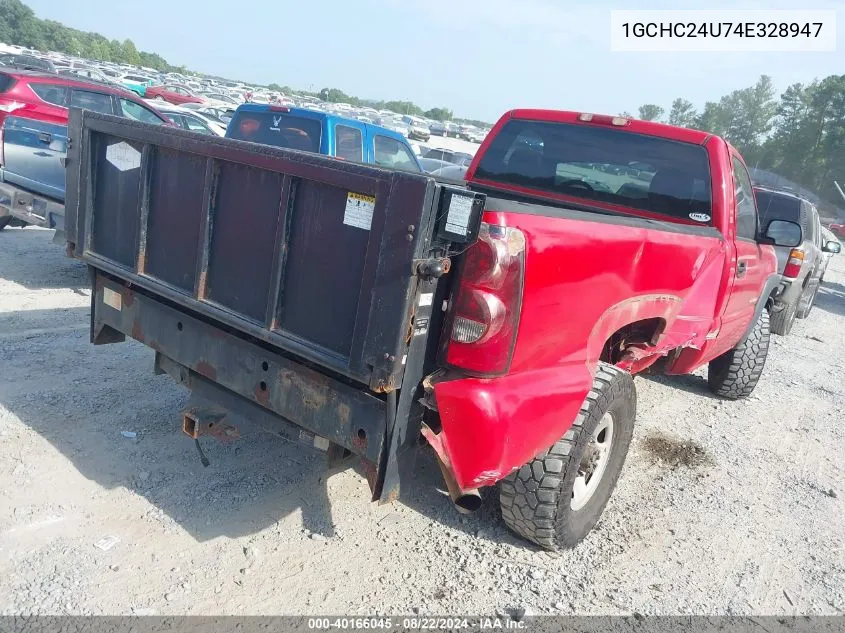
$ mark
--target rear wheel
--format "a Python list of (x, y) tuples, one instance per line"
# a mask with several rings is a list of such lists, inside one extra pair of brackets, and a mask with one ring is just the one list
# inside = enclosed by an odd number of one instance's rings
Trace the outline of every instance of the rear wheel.
[(729, 351), (711, 361), (708, 367), (708, 382), (711, 389), (715, 394), (726, 399), (735, 400), (749, 396), (753, 391), (760, 378), (766, 361), (770, 339), (770, 331), (769, 312), (763, 310), (752, 331), (747, 338)]
[(780, 310), (772, 312), (770, 327), (772, 332), (781, 336), (785, 336), (790, 333), (796, 317), (797, 311), (797, 302), (786, 305), (786, 306)]
[(802, 296), (797, 308), (796, 317), (800, 319), (804, 319), (808, 317), (813, 308), (818, 291), (820, 286), (820, 282), (812, 287), (807, 289), (806, 297)]
[(571, 548), (581, 541), (597, 523), (616, 484), (631, 442), (636, 410), (636, 392), (631, 375), (613, 366), (601, 363), (591, 389), (573, 425), (559, 441), (500, 483), (500, 502), (503, 520), (510, 529), (525, 538), (547, 549)]

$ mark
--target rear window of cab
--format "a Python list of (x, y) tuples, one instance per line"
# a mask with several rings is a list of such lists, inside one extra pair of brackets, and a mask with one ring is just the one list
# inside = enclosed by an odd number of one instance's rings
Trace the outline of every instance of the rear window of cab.
[(512, 120), (505, 124), (482, 158), (474, 176), (479, 179), (535, 190), (541, 194), (546, 192), (565, 195), (586, 202), (597, 201), (707, 225), (712, 225), (711, 186), (708, 155), (703, 146), (634, 133), (618, 128), (542, 121)]
[(319, 120), (272, 112), (238, 112), (233, 118), (229, 125), (227, 136), (231, 138), (279, 147), (315, 153), (319, 153), (321, 140), (322, 126)]

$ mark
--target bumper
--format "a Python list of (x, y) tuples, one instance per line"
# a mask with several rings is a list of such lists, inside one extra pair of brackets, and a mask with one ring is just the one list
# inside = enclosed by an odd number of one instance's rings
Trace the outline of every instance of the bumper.
[[(375, 475), (385, 437), (386, 411), (383, 401), (365, 391), (357, 389), (220, 328), (185, 311), (171, 307), (144, 293), (132, 290), (98, 273), (95, 277), (92, 304), (91, 340), (95, 344), (117, 343), (131, 337), (156, 351), (157, 367), (194, 391), (201, 389), (216, 406), (247, 418), (258, 416), (294, 425), (312, 435), (344, 448), (373, 465), (367, 472)], [(207, 394), (221, 390), (226, 394), (226, 399)]]
[(409, 131), (409, 139), (423, 141), (427, 141), (431, 139), (431, 134), (427, 134), (423, 132), (415, 131)]
[(54, 200), (30, 192), (5, 182), (0, 182), (0, 217), (12, 216), (28, 224), (46, 228), (56, 229), (60, 231), (64, 231), (64, 205)]
[(584, 363), (566, 366), (520, 373), (494, 379), (464, 378), (434, 382), (433, 389), (441, 424), (442, 451), (451, 465), (457, 482), (463, 490), (493, 484), (520, 467), (561, 438), (572, 425), (591, 386), (593, 377)]
[(780, 283), (779, 292), (774, 301), (774, 310), (777, 311), (784, 309), (787, 305), (795, 304), (799, 301), (803, 291), (803, 285), (796, 279), (782, 279)]

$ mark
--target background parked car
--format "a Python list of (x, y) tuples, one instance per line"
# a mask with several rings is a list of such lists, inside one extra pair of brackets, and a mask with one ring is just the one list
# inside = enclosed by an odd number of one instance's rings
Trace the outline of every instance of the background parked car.
[(461, 181), (465, 180), (468, 169), (468, 166), (462, 165), (447, 164), (444, 167), (430, 172), (430, 175), (443, 179)]
[(444, 122), (435, 122), (430, 127), (430, 134), (433, 135), (448, 137), (449, 136), (457, 136), (457, 128), (452, 124)]
[(420, 141), (426, 142), (430, 139), (431, 135), (430, 129), (422, 120), (416, 117), (404, 116), (401, 121), (408, 126), (408, 131), (407, 138)]
[(774, 236), (776, 229), (769, 225), (775, 221), (777, 227), (789, 228), (785, 223), (794, 223), (800, 227), (801, 234), (794, 247), (775, 246), (778, 262), (778, 271), (783, 277), (784, 289), (777, 301), (771, 316), (771, 331), (780, 335), (788, 335), (796, 318), (806, 318), (812, 309), (820, 283), (823, 270), (821, 227), (817, 208), (806, 200), (788, 192), (757, 187), (754, 191), (761, 225), (768, 234)]
[(225, 135), (227, 126), (223, 123), (206, 116), (198, 111), (189, 109), (179, 106), (168, 104), (162, 105), (156, 102), (157, 110), (178, 127), (203, 134), (223, 137)]
[(68, 141), (67, 134), (68, 107), (76, 107), (155, 124), (167, 123), (162, 116), (135, 96), (121, 88), (56, 74), (4, 68), (0, 75), (0, 207), (0, 228), (6, 225), (12, 216), (26, 223), (64, 231), (65, 162)]
[(208, 104), (217, 107), (236, 107), (242, 103), (244, 99), (239, 99), (227, 94), (220, 92), (207, 92), (201, 94)]
[(425, 172), (431, 173), (453, 164), (447, 161), (434, 158), (420, 157), (418, 161)]
[(425, 158), (432, 158), (451, 163), (456, 165), (467, 166), (472, 162), (473, 156), (468, 153), (445, 149), (441, 149), (430, 149), (422, 156)]
[(209, 118), (226, 126), (231, 120), (236, 112), (236, 108), (227, 106), (214, 106), (206, 104), (187, 103), (180, 106), (198, 112), (204, 116)]
[(77, 68), (70, 67), (59, 71), (59, 74), (75, 77), (112, 85), (121, 85), (116, 83), (113, 78), (108, 76), (99, 69), (79, 67)]
[(194, 94), (185, 87), (177, 85), (160, 85), (158, 86), (151, 86), (146, 88), (145, 98), (163, 101), (176, 105), (181, 105), (187, 103), (205, 103), (205, 99)]
[(845, 238), (845, 224), (841, 223), (831, 223), (829, 226), (829, 230), (838, 238)]
[(6, 55), (2, 57), (4, 65), (24, 70), (37, 70), (45, 72), (54, 73), (58, 72), (55, 66), (51, 61), (46, 59), (29, 55)]
[(147, 88), (155, 84), (152, 78), (134, 74), (124, 74), (117, 77), (117, 82), (129, 90), (136, 93), (139, 97), (145, 97)]
[(353, 119), (306, 109), (283, 108), (260, 104), (245, 104), (239, 107), (227, 130), (226, 137), (251, 142), (332, 156), (349, 161), (377, 164), (385, 167), (418, 172), (422, 171), (417, 159), (404, 137), (387, 128)]

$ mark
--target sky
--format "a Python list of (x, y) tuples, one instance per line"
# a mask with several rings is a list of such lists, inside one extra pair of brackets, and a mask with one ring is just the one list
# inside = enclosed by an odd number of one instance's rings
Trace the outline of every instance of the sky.
[[(770, 75), (779, 91), (793, 83), (845, 72), (845, 0), (811, 0), (810, 4), (794, 0), (689, 2), (685, 0), (608, 2), (604, 0), (253, 0), (145, 0), (141, 2), (106, 0), (24, 0), (40, 18), (52, 19), (81, 30), (98, 32), (111, 39), (131, 38), (139, 50), (158, 53), (174, 65), (184, 65), (193, 70), (260, 84), (274, 83), (316, 91), (328, 86), (362, 98), (412, 101), (426, 109), (445, 105), (460, 117), (493, 121), (513, 107), (537, 107), (606, 113), (635, 112), (642, 103), (657, 103), (668, 110), (675, 97), (684, 97), (699, 107), (732, 91), (752, 85), (762, 73)], [(789, 9), (838, 9), (837, 53), (623, 53), (610, 51), (610, 8), (639, 9)]]

